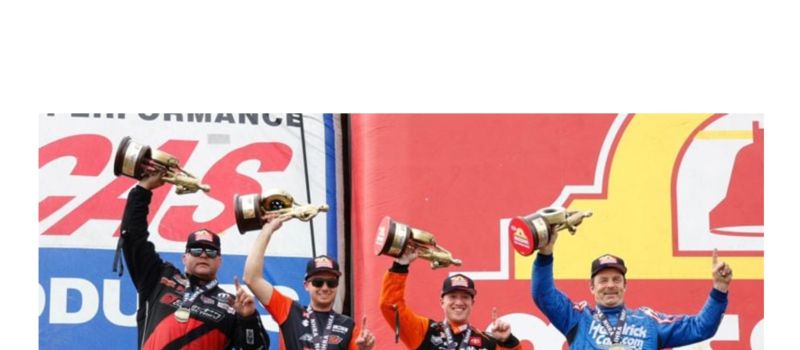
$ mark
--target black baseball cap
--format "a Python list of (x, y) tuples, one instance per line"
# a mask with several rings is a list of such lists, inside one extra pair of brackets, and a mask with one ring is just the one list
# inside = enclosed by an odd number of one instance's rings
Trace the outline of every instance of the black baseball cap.
[(198, 247), (204, 247), (213, 248), (221, 252), (221, 244), (219, 236), (215, 233), (209, 230), (205, 229), (200, 229), (200, 230), (190, 233), (187, 239), (186, 245), (186, 249)]
[(329, 272), (335, 274), (338, 278), (341, 274), (338, 262), (333, 258), (326, 255), (321, 255), (317, 257), (309, 260), (307, 264), (305, 277), (303, 278), (306, 280), (313, 275), (323, 272)]
[(621, 272), (623, 276), (626, 274), (627, 270), (623, 259), (610, 254), (606, 254), (599, 257), (592, 262), (591, 269), (591, 279), (598, 273), (602, 270), (608, 268), (612, 268), (616, 269)]
[(457, 291), (465, 291), (473, 297), (475, 296), (477, 292), (475, 288), (474, 281), (465, 275), (461, 274), (456, 274), (445, 278), (442, 289), (441, 296), (443, 296), (446, 294)]

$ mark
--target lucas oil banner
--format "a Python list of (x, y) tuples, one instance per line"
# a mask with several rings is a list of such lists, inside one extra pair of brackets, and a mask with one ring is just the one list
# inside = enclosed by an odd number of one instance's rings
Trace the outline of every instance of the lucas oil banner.
[(764, 121), (761, 115), (729, 114), (688, 114), (666, 115), (624, 114), (565, 115), (362, 115), (351, 115), (352, 149), (354, 275), (359, 286), (354, 295), (356, 315), (367, 314), (377, 338), (377, 349), (402, 349), (378, 309), (380, 281), (393, 262), (389, 256), (375, 256), (373, 239), (384, 215), (435, 235), (437, 243), (447, 249), (464, 264), (432, 271), (426, 260), (417, 259), (411, 267), (404, 299), (415, 313), (440, 321), (444, 318), (439, 298), (444, 277), (457, 273), (467, 274), (476, 281), (477, 295), (470, 322), (482, 330), (490, 324), (491, 310), (496, 307), (498, 316), (510, 323), (513, 333), (522, 340), (524, 349), (566, 349), (566, 340), (533, 303), (531, 295), (531, 274), (533, 258), (516, 254), (509, 244), (508, 225), (513, 217), (524, 216), (546, 207), (560, 206), (572, 210), (592, 210), (593, 216), (585, 220), (574, 236), (562, 231), (554, 252), (556, 285), (576, 303), (585, 300), (594, 305), (589, 286), (591, 260), (607, 252), (624, 258), (628, 267), (628, 284), (625, 302), (628, 307), (646, 306), (668, 314), (695, 314), (700, 310), (712, 286), (711, 255), (714, 247), (735, 272), (727, 310), (714, 338), (684, 349), (763, 349), (764, 224), (763, 189)]
[[(50, 113), (39, 117), (39, 349), (131, 349), (136, 347), (136, 291), (126, 270), (121, 278), (111, 268), (127, 193), (137, 182), (132, 178), (114, 176), (113, 166), (118, 144), (128, 135), (136, 142), (170, 154), (180, 161), (180, 166), (211, 187), (211, 191), (177, 195), (170, 183), (156, 190), (150, 207), (149, 226), (150, 238), (163, 258), (180, 268), (187, 233), (204, 227), (221, 234), (223, 261), (218, 277), (223, 288), (233, 292), (233, 276), (242, 276), (244, 261), (258, 232), (239, 233), (234, 219), (234, 196), (238, 194), (263, 193), (272, 188), (286, 189), (300, 203), (328, 204), (330, 209), (308, 222), (289, 220), (272, 240), (266, 254), (264, 275), (282, 292), (307, 304), (308, 296), (302, 285), (305, 264), (313, 252), (340, 257), (341, 193), (341, 148), (340, 117), (334, 115), (243, 113)], [(273, 340), (272, 348), (277, 349), (277, 325), (259, 305), (263, 322)]]

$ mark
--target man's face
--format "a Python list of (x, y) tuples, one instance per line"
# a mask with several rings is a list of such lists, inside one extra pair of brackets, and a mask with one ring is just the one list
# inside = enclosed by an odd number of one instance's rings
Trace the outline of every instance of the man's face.
[(624, 302), (624, 296), (626, 289), (626, 282), (624, 277), (621, 272), (613, 268), (606, 268), (595, 275), (591, 282), (590, 289), (595, 298), (597, 305), (608, 307), (614, 307), (620, 305)]
[[(222, 258), (218, 250), (215, 257), (209, 257), (207, 250), (214, 248), (201, 247), (199, 256), (195, 256), (188, 251), (182, 255), (182, 261), (185, 267), (185, 272), (203, 280), (212, 280), (216, 278), (217, 271), (221, 265)], [(190, 248), (195, 249), (195, 253), (197, 252), (198, 248)]]
[(447, 320), (459, 324), (467, 323), (474, 303), (474, 299), (471, 295), (464, 291), (456, 291), (445, 294), (441, 299), (441, 305)]
[(331, 287), (330, 284), (338, 285), (338, 276), (329, 272), (321, 272), (311, 276), (305, 281), (304, 286), (308, 292), (312, 302), (312, 305), (324, 308), (330, 307), (335, 299), (337, 293), (337, 289), (335, 286)]

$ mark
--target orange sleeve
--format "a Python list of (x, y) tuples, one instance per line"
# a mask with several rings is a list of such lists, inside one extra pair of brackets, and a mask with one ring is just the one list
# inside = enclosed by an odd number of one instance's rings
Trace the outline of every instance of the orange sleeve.
[(430, 321), (428, 318), (418, 315), (405, 304), (404, 293), (405, 285), (408, 273), (398, 273), (387, 271), (383, 278), (380, 302), (381, 313), (392, 329), (395, 329), (395, 311), (392, 305), (396, 305), (399, 313), (400, 329), (400, 340), (410, 349), (416, 349), (422, 344)]
[(270, 300), (269, 304), (264, 306), (278, 325), (282, 325), (288, 317), (292, 304), (293, 300), (287, 297), (280, 293), (277, 289), (273, 289), (273, 293)]

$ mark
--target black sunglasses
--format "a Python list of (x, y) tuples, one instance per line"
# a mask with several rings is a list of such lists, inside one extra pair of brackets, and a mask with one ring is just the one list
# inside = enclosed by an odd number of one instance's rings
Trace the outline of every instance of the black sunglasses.
[(200, 257), (204, 251), (209, 258), (214, 258), (218, 256), (220, 252), (216, 249), (210, 248), (202, 248), (198, 247), (196, 248), (191, 248), (187, 249), (187, 252), (191, 255), (195, 257)]
[(337, 287), (339, 283), (338, 279), (326, 279), (316, 278), (310, 280), (311, 284), (317, 288), (321, 288), (325, 283), (330, 288), (335, 288)]

